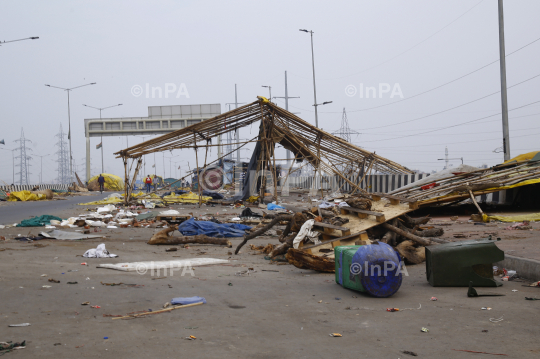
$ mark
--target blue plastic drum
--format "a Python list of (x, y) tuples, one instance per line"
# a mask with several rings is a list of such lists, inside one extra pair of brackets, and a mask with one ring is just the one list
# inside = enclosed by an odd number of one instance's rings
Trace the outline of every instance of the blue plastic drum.
[(399, 254), (390, 246), (384, 243), (377, 242), (373, 244), (361, 246), (353, 256), (351, 268), (356, 268), (358, 273), (353, 274), (360, 276), (360, 281), (364, 291), (375, 297), (389, 297), (398, 291), (402, 283), (401, 262)]

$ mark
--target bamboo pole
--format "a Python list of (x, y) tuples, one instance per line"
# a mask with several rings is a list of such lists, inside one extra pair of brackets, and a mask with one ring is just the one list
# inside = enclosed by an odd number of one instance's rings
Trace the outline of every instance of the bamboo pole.
[[(201, 192), (200, 177), (200, 173), (198, 163), (198, 153), (197, 148), (195, 148), (196, 160), (196, 166), (198, 185), (199, 203), (199, 208), (201, 207), (202, 203)], [(196, 134), (194, 133), (193, 132), (195, 143), (196, 145)]]
[(119, 317), (113, 317), (112, 320), (122, 319), (131, 318), (149, 315), (162, 313), (167, 312), (178, 309), (184, 308), (191, 307), (204, 304), (203, 302), (197, 302), (199, 303), (195, 303), (189, 304), (176, 306), (169, 308), (164, 309), (155, 311), (136, 314)]

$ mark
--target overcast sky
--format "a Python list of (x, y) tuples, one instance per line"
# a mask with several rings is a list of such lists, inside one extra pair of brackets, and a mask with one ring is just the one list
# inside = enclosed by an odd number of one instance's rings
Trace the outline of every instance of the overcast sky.
[[(7, 142), (3, 149), (15, 149), (22, 127), (35, 155), (50, 155), (43, 158), (43, 181), (51, 183), (57, 176), (56, 135), (61, 124), (67, 130), (67, 100), (65, 92), (44, 86), (75, 87), (92, 81), (98, 84), (74, 90), (71, 95), (71, 113), (74, 159), (84, 180), (85, 143), (83, 119), (99, 117), (99, 111), (87, 108), (83, 104), (99, 107), (124, 104), (103, 112), (103, 117), (146, 117), (147, 106), (220, 103), (223, 112), (227, 111), (226, 103), (234, 102), (234, 84), (238, 86), (238, 102), (253, 102), (257, 95), (268, 96), (268, 90), (261, 85), (271, 85), (273, 96), (284, 96), (284, 71), (288, 72), (289, 96), (301, 96), (290, 100), (290, 110), (309, 122), (314, 123), (310, 35), (297, 31), (302, 28), (313, 30), (318, 102), (329, 101), (334, 103), (319, 108), (319, 124), (326, 132), (340, 129), (343, 107), (347, 110), (349, 126), (360, 134), (353, 136), (353, 142), (412, 169), (427, 171), (442, 169), (445, 146), (449, 149), (450, 158), (463, 157), (467, 165), (496, 164), (502, 162), (503, 154), (492, 151), (502, 146), (500, 80), (498, 61), (470, 75), (434, 90), (421, 94), (474, 71), (499, 59), (497, 0), (321, 1), (65, 1), (18, 1), (2, 1), (1, 41), (36, 36), (41, 39), (3, 44), (0, 48), (1, 138)], [(509, 112), (512, 156), (538, 149), (540, 105), (538, 93), (539, 75), (540, 40), (507, 57), (507, 82), (510, 86), (529, 80), (508, 90), (509, 109), (526, 106)], [(506, 54), (510, 54), (540, 37), (538, 25), (540, 2), (536, 0), (507, 1), (505, 5)], [(122, 161), (113, 157), (113, 152), (142, 141), (142, 137), (104, 137), (105, 172), (123, 175)], [(190, 97), (149, 98), (132, 96), (133, 85), (165, 87), (165, 83), (184, 84)], [(195, 167), (194, 150), (174, 151), (176, 166), (166, 157), (165, 175), (176, 177), (174, 167)], [(12, 184), (12, 161), (10, 151), (0, 151), (0, 180)], [(101, 170), (98, 138), (91, 138), (92, 176)], [(40, 158), (34, 155), (29, 182), (39, 183)], [(377, 87), (377, 98), (367, 98), (366, 87)], [(256, 127), (242, 130), (241, 137), (255, 136)], [(157, 154), (157, 173), (163, 174), (163, 157)], [(251, 153), (248, 148), (241, 155), (247, 160)], [(155, 161), (147, 157), (147, 168)], [(392, 91), (380, 94), (378, 89), (388, 89)], [(274, 99), (278, 105), (284, 106), (282, 100)], [(213, 148), (212, 159), (218, 154)]]

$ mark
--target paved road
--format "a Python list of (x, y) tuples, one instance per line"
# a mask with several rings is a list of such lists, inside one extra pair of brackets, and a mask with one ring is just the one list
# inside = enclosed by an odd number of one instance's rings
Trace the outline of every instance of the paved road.
[[(89, 196), (80, 196), (70, 197), (65, 200), (44, 201), (28, 202), (5, 202), (0, 205), (0, 224), (11, 224), (20, 222), (21, 220), (36, 216), (47, 214), (53, 215), (62, 213), (71, 209), (81, 209), (86, 207), (78, 206), (78, 203), (82, 203), (96, 201), (108, 196), (110, 192), (106, 193)], [(76, 211), (73, 215), (77, 214)]]

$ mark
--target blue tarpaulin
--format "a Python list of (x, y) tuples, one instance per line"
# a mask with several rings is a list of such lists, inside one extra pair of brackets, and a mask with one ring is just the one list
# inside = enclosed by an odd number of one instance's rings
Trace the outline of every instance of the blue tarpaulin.
[(174, 305), (179, 305), (177, 304), (184, 305), (196, 303), (202, 302), (202, 303), (206, 304), (206, 299), (203, 297), (197, 296), (193, 296), (195, 297), (180, 297), (174, 298), (171, 300), (171, 304)]
[(285, 209), (284, 207), (277, 205), (273, 203), (268, 203), (267, 208), (269, 210), (281, 209)]
[(219, 224), (208, 221), (195, 221), (194, 217), (180, 224), (178, 229), (180, 233), (185, 236), (204, 235), (211, 237), (221, 238), (226, 237), (243, 237), (246, 229), (251, 229), (251, 227), (242, 224), (228, 223)]

